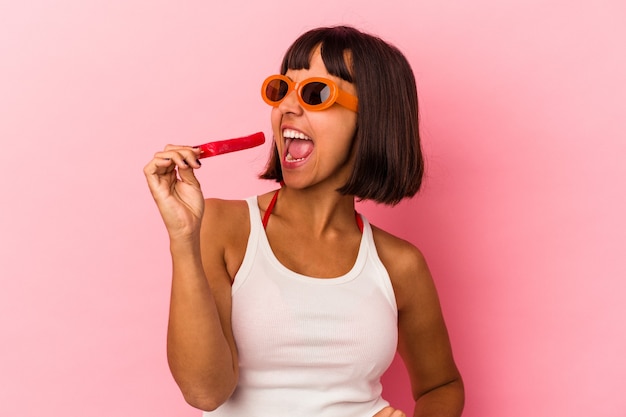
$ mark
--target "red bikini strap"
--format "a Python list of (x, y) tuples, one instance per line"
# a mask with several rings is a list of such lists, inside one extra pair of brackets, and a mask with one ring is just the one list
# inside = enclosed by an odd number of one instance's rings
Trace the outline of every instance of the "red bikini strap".
[(363, 233), (364, 225), (363, 226), (363, 221), (359, 213), (355, 211), (355, 214), (357, 225), (361, 233)]
[[(275, 206), (280, 189), (275, 191), (275, 192), (265, 212), (263, 217), (262, 222), (264, 229), (266, 228), (269, 221), (269, 218)], [(359, 213), (355, 211), (355, 216), (357, 225), (361, 233), (363, 233), (363, 227), (364, 229), (363, 221)]]
[(277, 200), (278, 194), (280, 190), (281, 189), (277, 189), (274, 194), (264, 214), (262, 221), (263, 227), (266, 228), (269, 220), (269, 218), (273, 210)]

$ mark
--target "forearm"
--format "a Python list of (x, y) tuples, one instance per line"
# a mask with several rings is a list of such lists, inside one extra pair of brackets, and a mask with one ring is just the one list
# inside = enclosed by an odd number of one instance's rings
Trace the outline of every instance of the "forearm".
[(224, 333), (217, 306), (204, 272), (201, 259), (199, 242), (195, 241), (171, 242), (171, 248), (173, 267), (170, 309), (167, 344), (168, 362), (173, 375), (187, 401), (198, 408), (209, 409), (215, 408), (229, 397), (236, 384), (236, 371), (233, 361), (233, 353)]
[(422, 395), (416, 402), (413, 417), (457, 417), (461, 416), (464, 404), (464, 387), (461, 378), (437, 388)]

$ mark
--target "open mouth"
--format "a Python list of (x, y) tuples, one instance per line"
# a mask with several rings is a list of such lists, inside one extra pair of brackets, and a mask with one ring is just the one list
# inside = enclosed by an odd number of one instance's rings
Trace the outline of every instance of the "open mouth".
[(285, 156), (284, 158), (286, 162), (297, 162), (304, 161), (312, 153), (314, 146), (312, 139), (301, 132), (291, 129), (283, 129), (283, 137), (285, 141)]

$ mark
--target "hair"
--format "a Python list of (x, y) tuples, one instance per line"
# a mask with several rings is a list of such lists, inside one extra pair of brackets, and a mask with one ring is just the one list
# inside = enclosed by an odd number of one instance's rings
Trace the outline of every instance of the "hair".
[[(281, 75), (289, 70), (308, 69), (313, 51), (320, 45), (322, 59), (329, 73), (355, 85), (359, 102), (358, 106), (357, 127), (353, 144), (356, 156), (353, 171), (346, 184), (336, 190), (344, 195), (353, 195), (362, 200), (372, 200), (379, 203), (394, 205), (406, 197), (413, 197), (420, 188), (424, 171), (424, 163), (420, 142), (416, 83), (411, 67), (404, 55), (394, 46), (377, 37), (347, 26), (314, 28), (300, 36), (286, 52), (281, 65)], [(282, 172), (275, 142), (268, 163), (260, 178), (282, 181)]]

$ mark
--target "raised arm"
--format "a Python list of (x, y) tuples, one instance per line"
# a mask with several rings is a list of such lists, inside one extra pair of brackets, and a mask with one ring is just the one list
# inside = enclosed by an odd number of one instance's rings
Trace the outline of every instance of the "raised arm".
[(193, 172), (200, 165), (197, 159), (198, 151), (191, 148), (168, 146), (164, 152), (157, 153), (144, 169), (148, 184), (166, 226), (169, 236), (173, 270), (167, 341), (168, 362), (173, 376), (187, 402), (193, 406), (205, 410), (213, 410), (223, 403), (232, 393), (237, 383), (238, 374), (236, 350), (230, 325), (230, 279), (224, 258), (224, 249), (220, 246), (224, 240), (222, 223), (215, 220), (220, 214), (213, 203), (205, 203), (199, 184)]

